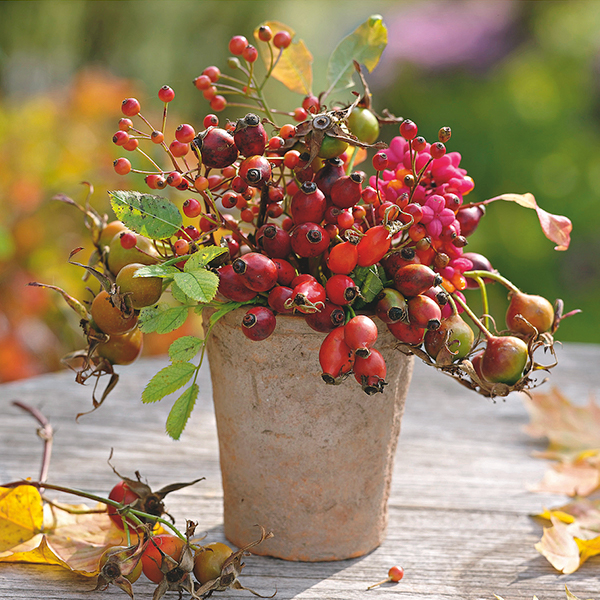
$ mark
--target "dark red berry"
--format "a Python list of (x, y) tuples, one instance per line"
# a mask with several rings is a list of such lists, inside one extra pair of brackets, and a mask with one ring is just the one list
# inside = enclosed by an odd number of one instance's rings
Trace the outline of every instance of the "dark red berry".
[(339, 384), (351, 371), (355, 360), (354, 353), (344, 340), (344, 327), (337, 327), (326, 336), (321, 345), (319, 353), (319, 359), (322, 370), (322, 377), (325, 382), (329, 384)]
[(328, 248), (330, 241), (330, 237), (323, 227), (315, 223), (307, 222), (296, 226), (291, 233), (291, 242), (293, 250), (298, 256), (308, 258), (317, 256), (322, 253)]
[(242, 331), (246, 337), (254, 341), (260, 341), (269, 337), (273, 332), (276, 326), (276, 318), (272, 310), (266, 307), (260, 306), (256, 306), (247, 311), (242, 320)]
[(268, 256), (254, 252), (250, 252), (234, 260), (232, 264), (234, 270), (242, 279), (247, 287), (257, 292), (264, 292), (270, 290), (277, 282), (278, 271), (274, 262)]
[(383, 392), (386, 384), (385, 379), (387, 371), (385, 360), (380, 352), (376, 348), (371, 348), (368, 356), (362, 357), (357, 354), (353, 368), (355, 379), (361, 384), (363, 391), (369, 395)]
[(199, 148), (203, 164), (209, 168), (213, 168), (222, 169), (232, 164), (237, 159), (238, 151), (233, 136), (225, 130), (214, 126), (203, 133), (196, 137), (193, 143)]

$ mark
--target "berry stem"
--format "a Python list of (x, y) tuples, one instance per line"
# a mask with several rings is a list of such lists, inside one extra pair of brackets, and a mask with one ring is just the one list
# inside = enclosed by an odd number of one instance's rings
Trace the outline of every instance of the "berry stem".
[(163, 171), (151, 157), (138, 147), (137, 146), (136, 151), (140, 153), (151, 162), (157, 170), (157, 172), (162, 173)]
[(481, 295), (482, 306), (482, 310), (484, 315), (484, 322), (485, 326), (489, 328), (489, 302), (487, 293), (487, 289), (483, 278), (479, 276), (476, 276), (472, 278), (475, 280), (479, 287)]
[(469, 277), (474, 279), (478, 277), (483, 278), (488, 278), (497, 281), (503, 285), (511, 291), (515, 293), (519, 293), (520, 291), (514, 284), (504, 277), (497, 272), (493, 272), (481, 270), (476, 270), (472, 271), (467, 271), (463, 273), (464, 276)]
[(24, 410), (32, 415), (36, 419), (40, 426), (37, 432), (38, 436), (44, 441), (44, 448), (42, 458), (42, 463), (39, 477), (39, 481), (43, 483), (46, 480), (49, 468), (53, 441), (53, 430), (52, 426), (46, 417), (38, 409), (20, 401), (13, 401), (12, 404)]
[(457, 295), (452, 295), (448, 298), (452, 299), (461, 306), (466, 313), (480, 330), (483, 334), (487, 341), (488, 340), (493, 337), (489, 330), (485, 326), (481, 321), (474, 313), (466, 303)]

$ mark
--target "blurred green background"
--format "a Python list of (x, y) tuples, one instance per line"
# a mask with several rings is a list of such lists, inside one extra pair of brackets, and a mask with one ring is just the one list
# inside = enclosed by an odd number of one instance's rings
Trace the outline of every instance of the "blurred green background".
[[(433, 140), (442, 125), (453, 128), (448, 150), (459, 151), (476, 187), (468, 200), (482, 200), (506, 192), (532, 192), (543, 209), (568, 216), (573, 222), (572, 244), (568, 252), (556, 252), (541, 231), (534, 213), (511, 203), (493, 203), (467, 249), (485, 254), (498, 270), (524, 291), (565, 300), (566, 310), (581, 308), (583, 313), (564, 321), (556, 337), (564, 341), (600, 342), (600, 313), (597, 300), (600, 290), (600, 1), (432, 1), (221, 0), (67, 1), (4, 1), (0, 9), (0, 382), (58, 368), (61, 355), (82, 346), (75, 315), (54, 293), (25, 286), (31, 280), (61, 286), (75, 295), (85, 293), (79, 269), (66, 263), (70, 250), (81, 245), (91, 249), (78, 211), (50, 198), (60, 191), (82, 202), (87, 192), (82, 180), (94, 185), (92, 204), (101, 212), (109, 212), (107, 189), (144, 187), (141, 178), (116, 176), (111, 162), (122, 153), (111, 143), (124, 97), (137, 96), (145, 113), (160, 118), (157, 90), (165, 83), (176, 89), (169, 120), (173, 127), (183, 121), (199, 126), (210, 108), (191, 81), (212, 63), (227, 71), (227, 43), (232, 35), (241, 34), (251, 39), (254, 27), (266, 20), (278, 20), (294, 28), (314, 55), (314, 93), (324, 86), (327, 58), (339, 40), (375, 12), (382, 15), (389, 31), (389, 44), (376, 71), (368, 76), (376, 107), (416, 121), (423, 136)], [(291, 111), (302, 101), (276, 82), (268, 84), (272, 104)], [(507, 300), (501, 289), (491, 291), (500, 329)], [(146, 353), (163, 352), (170, 340), (148, 340)], [(223, 116), (235, 119), (244, 114), (227, 108)], [(389, 140), (398, 130), (392, 127), (383, 136)]]

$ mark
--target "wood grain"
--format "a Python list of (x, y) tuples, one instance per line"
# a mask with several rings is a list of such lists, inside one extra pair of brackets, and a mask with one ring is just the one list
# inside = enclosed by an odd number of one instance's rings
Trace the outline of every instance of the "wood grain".
[[(562, 504), (564, 497), (527, 491), (543, 476), (547, 463), (531, 456), (532, 451), (544, 447), (544, 442), (530, 439), (521, 429), (529, 420), (518, 394), (495, 403), (467, 391), (421, 364), (416, 364), (402, 427), (392, 487), (388, 535), (381, 547), (362, 558), (332, 563), (293, 563), (262, 557), (248, 557), (242, 581), (247, 586), (267, 595), (278, 589), (276, 599), (348, 600), (385, 597), (391, 593), (400, 598), (492, 600), (495, 593), (507, 600), (531, 599), (534, 594), (541, 600), (565, 599), (564, 584), (580, 598), (600, 598), (600, 557), (592, 558), (571, 576), (559, 575), (534, 548), (543, 528), (529, 516), (545, 507)], [(91, 407), (91, 388), (74, 384), (72, 373), (64, 372), (0, 386), (0, 482), (26, 477), (37, 478), (42, 449), (33, 418), (10, 404), (17, 399), (40, 407), (56, 429), (49, 481), (106, 495), (117, 480), (107, 462), (112, 447), (114, 465), (122, 474), (130, 476), (138, 469), (153, 487), (203, 476), (207, 480), (168, 496), (168, 509), (181, 524), (187, 517), (199, 522), (209, 541), (224, 541), (222, 525), (222, 499), (216, 435), (208, 369), (202, 370), (200, 399), (180, 442), (171, 441), (163, 432), (170, 400), (144, 407), (138, 399), (145, 382), (166, 362), (162, 359), (148, 359), (121, 370), (121, 383), (100, 410), (75, 422), (74, 415)], [(96, 582), (59, 568), (22, 564), (0, 564), (0, 599), (55, 600), (125, 597), (117, 588), (89, 594)], [(600, 345), (566, 344), (558, 350), (560, 362), (543, 391), (556, 384), (572, 401), (584, 402), (600, 390)], [(365, 592), (367, 586), (385, 577), (391, 565), (400, 563), (406, 571), (403, 581)], [(143, 578), (135, 585), (137, 599), (152, 598), (154, 585)], [(220, 597), (237, 599), (254, 597), (247, 591), (226, 591)], [(54, 494), (67, 502), (77, 500)]]

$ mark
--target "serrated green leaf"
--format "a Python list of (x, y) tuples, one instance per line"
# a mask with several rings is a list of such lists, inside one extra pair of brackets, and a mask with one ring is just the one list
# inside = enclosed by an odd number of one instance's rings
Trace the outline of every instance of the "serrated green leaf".
[(168, 353), (172, 362), (185, 362), (191, 360), (197, 353), (205, 341), (195, 336), (184, 336), (174, 341), (169, 348)]
[(334, 50), (328, 63), (327, 76), (328, 89), (326, 95), (345, 89), (353, 85), (353, 76), (355, 72), (354, 61), (365, 66), (371, 73), (378, 63), (382, 53), (387, 44), (387, 30), (380, 15), (373, 15), (353, 32), (342, 40)]
[(179, 271), (176, 267), (163, 265), (164, 264), (158, 264), (156, 265), (151, 265), (140, 267), (135, 271), (134, 278), (141, 277), (154, 277), (167, 278), (172, 277), (174, 273), (178, 273)]
[(193, 254), (186, 262), (184, 266), (184, 272), (191, 272), (197, 270), (197, 269), (206, 267), (209, 263), (217, 257), (229, 251), (227, 248), (216, 246), (209, 246), (211, 247), (202, 248)]
[[(302, 40), (294, 41), (282, 51), (281, 57), (270, 75), (282, 83), (289, 89), (294, 92), (305, 95), (312, 94), (312, 67), (313, 57)], [(271, 54), (268, 45), (258, 39), (258, 27), (254, 33), (259, 51), (268, 70), (271, 64)], [(276, 21), (270, 21), (262, 24), (270, 27), (274, 35), (281, 31), (287, 31), (293, 39), (296, 32), (288, 26)]]
[(166, 424), (166, 430), (170, 437), (176, 440), (179, 439), (183, 431), (193, 409), (199, 393), (199, 386), (195, 383), (183, 392), (183, 393), (176, 401), (171, 410), (168, 416)]
[(155, 332), (161, 334), (169, 333), (180, 327), (186, 321), (188, 314), (188, 306), (172, 306), (162, 303), (154, 307), (146, 307), (141, 310), (138, 322), (138, 326), (143, 333), (150, 333)]
[(170, 288), (172, 295), (174, 299), (182, 304), (189, 305), (194, 303), (194, 301), (184, 293), (174, 281), (173, 281)]
[(214, 273), (205, 269), (199, 269), (192, 272), (180, 272), (174, 275), (174, 281), (184, 294), (196, 301), (203, 303), (210, 302), (216, 294), (218, 288), (219, 280), (218, 276)]
[(152, 239), (159, 240), (169, 238), (181, 228), (183, 221), (181, 213), (175, 204), (163, 197), (132, 191), (117, 190), (109, 192), (110, 203), (116, 216), (131, 230)]
[(176, 362), (164, 368), (154, 375), (145, 388), (142, 393), (142, 401), (145, 403), (152, 403), (158, 401), (182, 387), (188, 382), (197, 368), (194, 364), (187, 362)]

